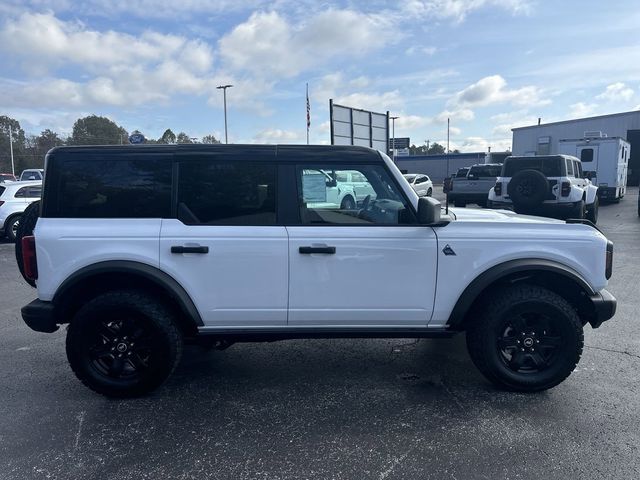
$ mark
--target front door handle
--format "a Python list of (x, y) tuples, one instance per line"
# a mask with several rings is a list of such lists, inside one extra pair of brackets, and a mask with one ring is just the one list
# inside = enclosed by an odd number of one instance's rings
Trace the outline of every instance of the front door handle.
[(204, 246), (196, 245), (194, 246), (171, 246), (171, 253), (178, 254), (188, 253), (207, 254), (209, 251), (209, 246)]
[(336, 246), (302, 246), (298, 248), (300, 254), (336, 254)]

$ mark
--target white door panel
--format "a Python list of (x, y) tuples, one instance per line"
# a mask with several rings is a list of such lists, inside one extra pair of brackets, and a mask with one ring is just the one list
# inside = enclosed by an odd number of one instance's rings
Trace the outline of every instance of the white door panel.
[[(287, 321), (288, 284), (288, 241), (285, 227), (271, 226), (212, 226), (200, 225), (188, 226), (178, 220), (168, 219), (162, 222), (160, 246), (160, 265), (162, 269), (176, 279), (187, 291), (196, 305), (206, 326), (284, 326)], [(209, 249), (207, 254), (187, 253), (171, 253), (171, 246), (191, 246), (195, 245), (205, 246)]]
[[(408, 325), (425, 326), (431, 318), (434, 300), (437, 252), (436, 238), (432, 229), (428, 227), (396, 226), (365, 226), (359, 227), (337, 226), (303, 227), (287, 227), (289, 234), (290, 283), (289, 304), (289, 325), (314, 325), (357, 326)], [(309, 246), (326, 246), (335, 247), (335, 254), (301, 254), (299, 248)]]

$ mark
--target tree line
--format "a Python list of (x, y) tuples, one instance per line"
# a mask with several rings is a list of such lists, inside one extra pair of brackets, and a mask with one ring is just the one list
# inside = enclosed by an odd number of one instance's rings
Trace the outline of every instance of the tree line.
[[(11, 159), (9, 134), (11, 130), (16, 175), (26, 168), (43, 168), (45, 154), (53, 147), (64, 145), (108, 145), (129, 144), (129, 134), (126, 129), (107, 118), (95, 115), (89, 116), (77, 119), (74, 124), (71, 135), (64, 137), (49, 129), (45, 129), (38, 135), (27, 135), (20, 125), (19, 121), (7, 116), (0, 116), (0, 172), (5, 173), (11, 172)], [(166, 129), (159, 139), (146, 139), (145, 143), (150, 144), (202, 143), (213, 144), (221, 143), (214, 135), (207, 135), (199, 139), (190, 136), (184, 132), (180, 132), (176, 135), (171, 129)], [(130, 133), (141, 133), (136, 130)]]

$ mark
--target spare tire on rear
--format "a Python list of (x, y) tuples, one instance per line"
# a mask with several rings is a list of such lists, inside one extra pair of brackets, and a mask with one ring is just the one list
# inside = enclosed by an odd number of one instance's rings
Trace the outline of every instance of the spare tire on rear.
[(28, 279), (25, 275), (22, 254), (22, 239), (23, 237), (32, 235), (40, 214), (40, 201), (35, 201), (28, 206), (23, 213), (16, 232), (15, 251), (16, 259), (20, 272), (27, 283), (34, 287), (36, 286), (35, 281)]
[(522, 210), (531, 209), (539, 206), (547, 197), (549, 190), (549, 184), (546, 177), (542, 172), (531, 169), (527, 169), (516, 173), (508, 183), (507, 191), (512, 202), (516, 210)]

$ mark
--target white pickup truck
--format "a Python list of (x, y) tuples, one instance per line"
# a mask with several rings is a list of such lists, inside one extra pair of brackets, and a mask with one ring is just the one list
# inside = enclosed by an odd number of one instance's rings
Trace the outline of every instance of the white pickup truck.
[(457, 176), (451, 179), (449, 189), (447, 193), (449, 202), (453, 202), (456, 207), (464, 207), (469, 203), (473, 203), (483, 207), (487, 206), (488, 193), (495, 184), (496, 180), (500, 173), (502, 166), (501, 164), (478, 164), (470, 167), (466, 176)]
[[(29, 208), (18, 231), (21, 272), (36, 287), (38, 298), (21, 309), (24, 322), (35, 331), (51, 332), (68, 323), (66, 350), (73, 371), (88, 388), (112, 397), (140, 396), (158, 387), (176, 367), (185, 341), (207, 342), (224, 349), (235, 342), (338, 337), (447, 337), (465, 331), (471, 360), (488, 379), (506, 389), (535, 392), (553, 387), (570, 375), (582, 355), (584, 326), (598, 327), (615, 314), (616, 300), (605, 288), (612, 272), (613, 245), (593, 225), (483, 210), (451, 209), (447, 215), (432, 197), (419, 197), (385, 154), (364, 147), (272, 145), (170, 145), (162, 146), (60, 147), (48, 152), (42, 206)], [(356, 209), (318, 203), (336, 184), (316, 172), (358, 172), (376, 195), (366, 194)]]

